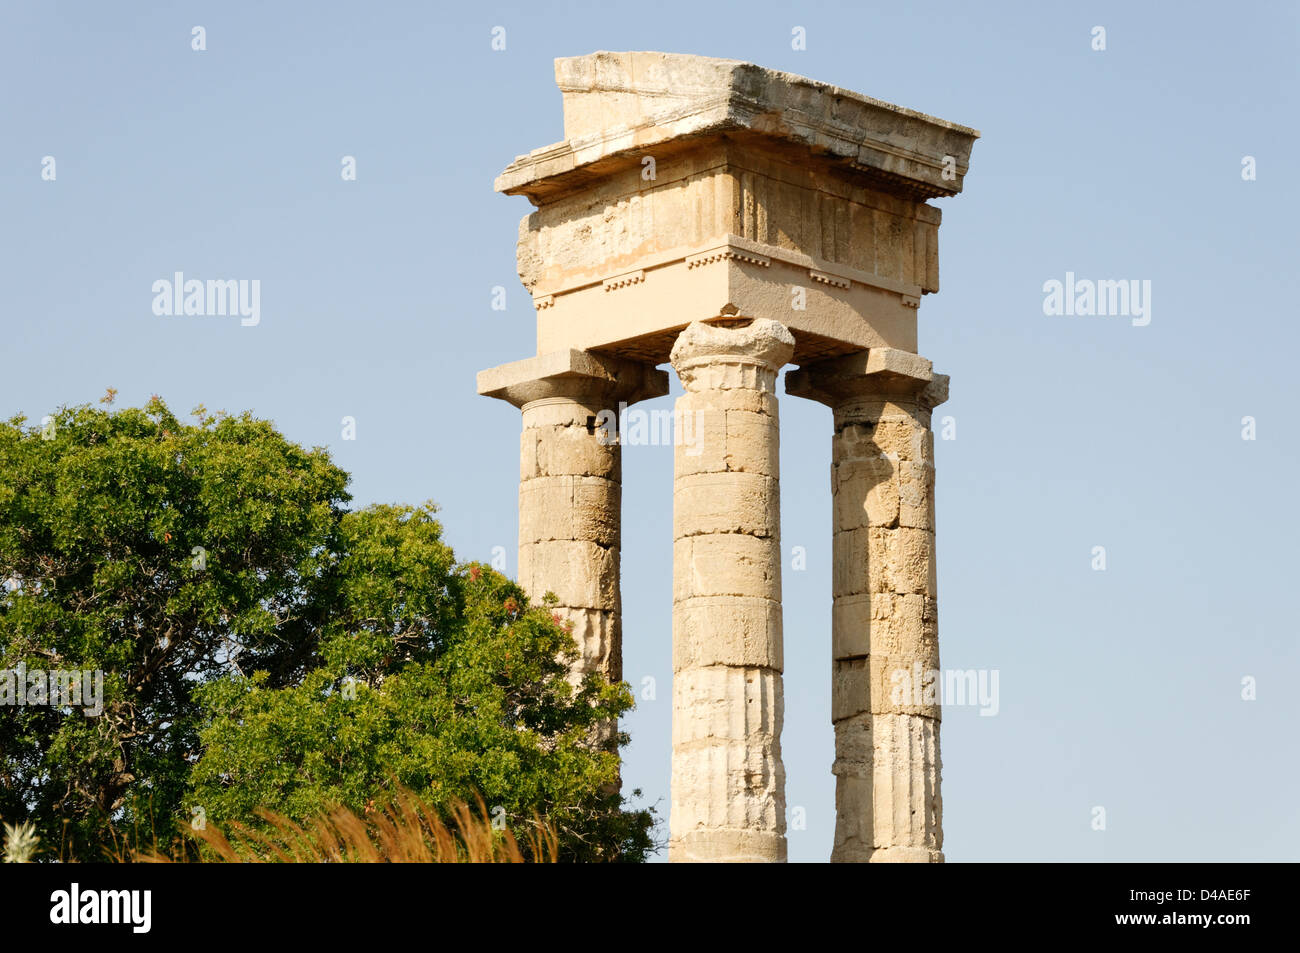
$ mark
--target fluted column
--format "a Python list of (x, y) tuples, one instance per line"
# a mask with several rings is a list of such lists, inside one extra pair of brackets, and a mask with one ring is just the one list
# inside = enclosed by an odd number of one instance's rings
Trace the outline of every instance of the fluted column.
[(670, 838), (670, 861), (778, 862), (786, 860), (784, 774), (779, 747), (783, 716), (778, 431), (776, 375), (793, 353), (794, 339), (786, 328), (773, 320), (757, 320), (740, 327), (692, 323), (677, 339), (670, 358), (685, 390), (676, 405), (678, 431), (694, 438), (676, 442), (674, 494), (673, 725)]
[(622, 680), (620, 566), (621, 520), (621, 451), (616, 422), (620, 405), (667, 394), (667, 373), (646, 365), (570, 350), (544, 355), (481, 373), (479, 392), (509, 401), (522, 410), (518, 581), (535, 603), (551, 592), (559, 599), (554, 613), (571, 625), (580, 653), (571, 670), (575, 681), (594, 671), (613, 681)]
[(930, 362), (914, 354), (891, 349), (878, 349), (805, 367), (787, 375), (787, 393), (826, 402), (833, 410), (832, 491), (834, 517), (832, 718), (835, 732), (836, 824), (832, 862), (942, 862), (940, 731), (942, 678), (939, 668), (935, 558), (933, 434), (930, 429), (932, 408), (947, 398), (947, 376), (933, 374)]

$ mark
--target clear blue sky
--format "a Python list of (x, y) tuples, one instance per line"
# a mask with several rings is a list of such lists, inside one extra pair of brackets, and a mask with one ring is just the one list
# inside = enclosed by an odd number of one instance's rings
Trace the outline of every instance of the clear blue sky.
[[(528, 202), (494, 194), (491, 180), (514, 156), (562, 137), (551, 58), (603, 50), (651, 49), (739, 58), (808, 76), (981, 129), (962, 196), (941, 201), (941, 291), (921, 303), (921, 351), (951, 377), (957, 439), (937, 442), (942, 664), (1000, 671), (1000, 714), (950, 708), (943, 723), (945, 849), (949, 860), (1251, 860), (1300, 858), (1296, 727), (1300, 662), (1295, 614), (1297, 429), (1297, 7), (1293, 4), (1075, 4), (660, 2), (652, 4), (212, 3), (6, 3), (0, 13), (0, 414), (40, 415), (118, 387), (120, 407), (160, 393), (174, 408), (253, 409), (300, 443), (326, 445), (354, 476), (355, 502), (437, 500), (459, 555), (487, 559), (502, 545), (515, 572), (518, 411), (475, 394), (475, 371), (532, 354), (535, 314), (515, 275), (514, 238)], [(829, 410), (782, 397), (787, 796), (807, 811), (807, 830), (790, 832), (791, 860), (825, 860), (831, 841)], [(657, 697), (631, 715), (624, 778), (668, 814), (671, 650), (671, 448), (626, 450), (623, 560), (625, 675), (657, 679)], [(155, 317), (151, 284), (179, 270), (192, 277), (260, 279), (262, 319)], [(1076, 276), (1152, 281), (1152, 321), (1043, 315), (1043, 282)], [(507, 311), (490, 310), (492, 286), (508, 287)], [(358, 181), (340, 179), (342, 156), (356, 156)], [(807, 570), (790, 571), (789, 551), (807, 547)], [(506, 26), (507, 50), (489, 49), (493, 26)], [(343, 416), (357, 418), (357, 440), (340, 440)], [(192, 26), (206, 28), (206, 52), (191, 50)], [(1091, 50), (1093, 26), (1106, 27), (1107, 50)], [(1245, 155), (1257, 158), (1257, 181), (1240, 177)], [(1243, 416), (1256, 418), (1257, 440), (1241, 440)], [(1107, 570), (1091, 569), (1093, 546), (1106, 547)], [(1091, 830), (1093, 806), (1106, 808), (1106, 831)], [(791, 49), (792, 27), (806, 28), (807, 50)], [(1244, 676), (1257, 679), (1257, 700), (1241, 700)], [(40, 178), (45, 155), (56, 157), (56, 181)]]

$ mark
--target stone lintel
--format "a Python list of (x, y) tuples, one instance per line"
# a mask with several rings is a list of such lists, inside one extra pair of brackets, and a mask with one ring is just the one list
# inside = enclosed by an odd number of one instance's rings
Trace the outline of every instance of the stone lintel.
[(894, 348), (872, 348), (864, 351), (803, 366), (786, 374), (786, 392), (791, 395), (814, 400), (833, 407), (854, 399), (875, 397), (888, 398), (894, 397), (914, 399), (931, 409), (947, 400), (949, 376), (933, 373), (932, 362), (917, 354)]
[(631, 165), (640, 164), (642, 158), (706, 136), (760, 140), (813, 157), (868, 185), (921, 199), (958, 194), (978, 131), (821, 82), (735, 60), (655, 52), (603, 52), (555, 60), (555, 75), (564, 99), (565, 140), (518, 157), (495, 181), (497, 192), (525, 195), (536, 205)]
[(732, 234), (727, 234), (699, 246), (690, 246), (655, 252), (637, 261), (637, 269), (599, 278), (589, 276), (557, 282), (539, 281), (532, 291), (535, 306), (540, 310), (553, 307), (562, 296), (599, 286), (602, 291), (609, 291), (644, 282), (648, 271), (684, 263), (689, 270), (720, 263), (770, 268), (775, 260), (809, 272), (802, 278), (844, 288), (858, 284), (893, 293), (902, 298), (918, 298), (929, 291), (916, 283), (880, 275), (847, 265), (818, 258), (798, 250), (755, 241)]
[[(781, 321), (793, 332), (797, 342), (794, 359), (803, 363), (882, 345), (905, 349), (916, 347), (916, 306), (925, 288), (900, 279), (882, 276), (806, 254), (729, 234), (721, 239), (646, 255), (635, 270), (611, 269), (611, 274), (542, 285), (536, 295), (539, 348), (546, 352), (569, 346), (651, 364), (665, 363), (681, 330), (692, 321), (712, 321), (729, 312)], [(803, 309), (792, 309), (792, 288), (801, 288)]]
[(632, 403), (666, 395), (669, 388), (667, 372), (645, 364), (574, 349), (564, 349), (513, 362), (479, 372), (477, 376), (478, 394), (504, 400), (518, 407), (540, 399), (555, 397), (579, 398), (588, 397)]

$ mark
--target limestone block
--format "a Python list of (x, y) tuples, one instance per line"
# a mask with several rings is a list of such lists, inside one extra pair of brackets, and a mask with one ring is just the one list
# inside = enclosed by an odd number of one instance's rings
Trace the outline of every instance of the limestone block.
[(868, 862), (873, 863), (944, 863), (944, 855), (940, 851), (926, 848), (908, 847), (891, 847), (887, 848), (879, 848), (871, 852)]
[(864, 657), (869, 654), (875, 622), (872, 617), (875, 597), (867, 593), (835, 597), (832, 608), (832, 657), (837, 660)]
[[(771, 366), (767, 361), (723, 361), (703, 357), (694, 359), (694, 363), (678, 366), (679, 375), (684, 387), (691, 393), (694, 406), (728, 409), (741, 400), (732, 400), (729, 392), (772, 393), (775, 387), (775, 371), (780, 365)], [(710, 327), (697, 322), (690, 327)], [(783, 327), (773, 321), (769, 321), (777, 327)]]
[(838, 722), (847, 718), (870, 713), (871, 708), (870, 689), (870, 670), (865, 657), (845, 660), (833, 660), (831, 695), (832, 711), (832, 722)]
[(837, 430), (832, 441), (832, 463), (837, 465), (843, 462), (877, 458), (883, 455), (881, 450), (874, 440), (874, 425), (869, 422), (853, 422), (845, 424)]
[(520, 484), (520, 542), (534, 542), (550, 540), (589, 540), (605, 546), (615, 546), (619, 543), (620, 486), (614, 482), (600, 478), (577, 476), (536, 477)]
[(578, 392), (575, 397), (552, 397), (531, 402), (525, 405), (522, 414), (523, 427), (527, 429), (542, 431), (551, 429), (580, 431), (586, 433), (589, 419), (598, 416), (608, 405), (608, 401), (599, 396)]
[(832, 770), (836, 778), (836, 821), (834, 843), (831, 860), (836, 863), (868, 862), (874, 847), (871, 824), (874, 809), (872, 796), (874, 747), (872, 736), (872, 717), (868, 714), (858, 714), (834, 723), (836, 755)]
[(586, 540), (552, 540), (522, 545), (519, 554), (519, 582), (533, 600), (539, 603), (547, 591), (554, 592), (562, 606), (577, 608), (612, 608), (618, 604), (618, 548)]
[(833, 658), (842, 659), (864, 657), (870, 654), (899, 655), (923, 645), (937, 644), (937, 625), (924, 619), (926, 598), (915, 594), (861, 593), (835, 598), (832, 609)]
[[(869, 681), (866, 688), (868, 709), (873, 715), (890, 714), (923, 716), (939, 722), (942, 712), (943, 673), (938, 669), (939, 661), (937, 646), (930, 650), (921, 645), (915, 652), (890, 656), (874, 655), (866, 659), (865, 673)], [(852, 682), (852, 691), (862, 691), (859, 681)], [(856, 697), (850, 701), (853, 706), (861, 704), (861, 699)]]
[(783, 708), (782, 683), (779, 672), (769, 666), (747, 667), (715, 665), (698, 667), (675, 674), (673, 684), (673, 708), (683, 716), (674, 720), (673, 745), (685, 747), (702, 740), (713, 739), (740, 741), (757, 738), (779, 739)]
[(521, 479), (525, 480), (539, 477), (573, 475), (600, 477), (617, 481), (621, 480), (620, 449), (617, 442), (602, 443), (599, 428), (593, 433), (588, 431), (585, 425), (524, 429), (521, 437)]
[(727, 406), (728, 396), (709, 392), (742, 389), (773, 393), (776, 373), (792, 356), (795, 342), (789, 330), (773, 319), (757, 319), (742, 327), (731, 327), (693, 322), (678, 337), (672, 349), (671, 360), (687, 391), (701, 396), (696, 399), (720, 402), (714, 405)]
[(723, 534), (681, 538), (674, 542), (674, 601), (703, 596), (754, 596), (780, 593), (780, 552), (771, 540), (742, 534)]
[[(761, 415), (775, 419), (779, 416), (778, 401), (773, 389), (769, 388), (764, 390), (742, 389), (732, 389), (704, 394), (703, 398), (708, 404), (717, 406), (727, 411)], [(683, 396), (692, 402), (696, 401), (696, 394), (692, 393)]]
[(832, 487), (835, 525), (837, 529), (844, 530), (867, 526), (880, 527), (892, 527), (898, 524), (900, 502), (898, 481), (894, 461), (884, 455), (836, 464), (833, 469)]
[(899, 415), (884, 417), (878, 420), (874, 428), (872, 441), (881, 453), (892, 457), (900, 461), (919, 462), (930, 458), (926, 456), (924, 436), (926, 429), (909, 416)]
[(837, 599), (870, 591), (868, 573), (869, 534), (865, 528), (834, 532), (832, 539), (832, 596)]
[(678, 425), (683, 436), (674, 446), (675, 475), (682, 476), (699, 473), (727, 472), (727, 410), (701, 407), (683, 398), (679, 399), (675, 412), (680, 421)]
[(767, 667), (783, 671), (782, 624), (780, 603), (768, 598), (730, 596), (715, 598), (706, 597), (690, 599), (677, 603), (673, 610), (673, 657), (674, 671), (713, 665), (752, 667)]
[(832, 543), (832, 588), (835, 598), (867, 592), (886, 592), (892, 590), (889, 563), (890, 556), (884, 530), (875, 530), (865, 527), (834, 533)]
[(937, 588), (934, 554), (934, 535), (930, 530), (907, 527), (883, 527), (867, 526), (836, 532), (833, 537), (832, 594), (837, 597), (867, 592), (890, 592), (934, 595)]
[(871, 844), (870, 821), (873, 809), (871, 779), (853, 775), (839, 774), (836, 778), (836, 824), (831, 859), (831, 863), (869, 863), (874, 851)]
[(673, 818), (681, 832), (710, 828), (743, 828), (776, 831), (784, 829), (784, 806), (778, 792), (783, 788), (784, 778), (780, 770), (779, 751), (764, 739), (750, 737), (739, 740), (713, 740), (706, 744), (674, 748), (674, 763), (679, 769), (672, 788), (671, 807)]
[(750, 472), (779, 478), (779, 455), (778, 418), (775, 412), (758, 413), (742, 409), (727, 409), (726, 414), (726, 470), (731, 471)]
[(477, 389), (480, 394), (505, 400), (524, 411), (525, 426), (585, 424), (585, 415), (597, 413), (603, 407), (617, 406), (618, 401), (630, 403), (666, 394), (668, 387), (667, 374), (643, 362), (623, 359), (572, 348), (559, 348), (536, 356), (478, 372)]
[(871, 596), (872, 601), (870, 630), (871, 654), (893, 656), (915, 651), (933, 642), (937, 652), (937, 643), (932, 639), (927, 643), (927, 624), (924, 619), (925, 597), (915, 594), (878, 593)]
[(537, 460), (537, 445), (539, 437), (539, 430), (526, 427), (521, 431), (520, 442), (520, 482), (539, 475)]
[(872, 716), (868, 713), (860, 713), (844, 718), (834, 724), (836, 743), (836, 756), (833, 766), (833, 773), (839, 776), (864, 777), (870, 782), (874, 748), (872, 737)]
[(836, 832), (832, 858), (832, 862), (868, 862), (873, 848), (870, 821), (874, 810), (872, 800), (872, 779), (868, 765), (867, 774), (836, 772)]
[(779, 537), (779, 490), (775, 479), (760, 474), (743, 472), (682, 474), (674, 482), (674, 538), (710, 534), (746, 534), (760, 538), (775, 539)]
[(934, 520), (935, 498), (933, 466), (927, 463), (901, 462), (899, 466), (899, 500), (900, 506), (899, 525), (907, 527), (934, 531)]
[(941, 718), (942, 674), (933, 675), (938, 665), (937, 651), (930, 653), (919, 651), (911, 655), (859, 657), (833, 660), (832, 683), (832, 719), (834, 723), (866, 714), (901, 714), (923, 716), (937, 721)]
[(784, 834), (753, 830), (722, 829), (689, 832), (669, 840), (669, 861), (703, 863), (784, 863), (787, 859), (787, 848)]
[[(679, 400), (677, 411), (682, 420), (683, 441), (675, 447), (675, 465), (677, 474), (742, 471), (779, 477), (778, 440), (778, 421), (775, 406), (762, 410), (753, 410), (754, 402), (746, 400), (727, 400), (724, 407), (703, 407), (692, 393)], [(727, 395), (754, 395), (752, 391), (727, 391)]]
[(780, 674), (770, 669), (723, 666), (705, 666), (676, 673), (673, 685), (673, 742), (672, 817), (674, 837), (703, 828), (739, 828), (784, 832), (784, 779), (779, 744), (783, 705)]
[(540, 202), (558, 178), (591, 179), (590, 166), (618, 168), (620, 157), (635, 150), (662, 149), (664, 143), (708, 135), (760, 133), (790, 152), (839, 166), (839, 174), (822, 173), (828, 183), (852, 174), (862, 183), (881, 175), (895, 183), (895, 190), (926, 197), (959, 193), (977, 131), (803, 77), (733, 60), (649, 51), (602, 51), (555, 61), (555, 77), (564, 97), (565, 141), (520, 157), (497, 179), (496, 188), (509, 194), (524, 193)]
[[(935, 852), (942, 848), (942, 835), (939, 820), (941, 813), (939, 786), (941, 770), (939, 747), (938, 724), (931, 719), (904, 715), (877, 715), (873, 721), (875, 755), (873, 777), (873, 835), (876, 848), (918, 848)], [(897, 859), (883, 856), (880, 860)]]
[(574, 666), (571, 672), (571, 681), (576, 685), (587, 672), (600, 672), (613, 681), (622, 680), (621, 636), (618, 612), (608, 610), (558, 607), (555, 611), (563, 624), (569, 624), (580, 655), (580, 664)]
[(934, 536), (930, 531), (905, 527), (894, 529), (870, 529), (873, 553), (877, 546), (883, 544), (888, 562), (890, 583), (893, 591), (903, 593), (934, 593), (937, 587), (934, 559)]

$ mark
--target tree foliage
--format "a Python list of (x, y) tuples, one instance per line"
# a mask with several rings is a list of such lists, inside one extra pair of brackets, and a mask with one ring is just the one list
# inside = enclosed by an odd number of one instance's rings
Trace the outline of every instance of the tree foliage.
[(157, 397), (142, 409), (69, 408), (38, 428), (19, 417), (0, 424), (0, 579), (10, 580), (0, 598), (0, 669), (103, 670), (103, 710), (93, 716), (45, 705), (0, 708), (0, 817), (32, 819), (46, 844), (60, 844), (64, 856), (90, 858), (123, 842), (156, 835), (165, 842), (180, 819), (253, 822), (257, 807), (300, 818), (340, 805), (361, 812), (378, 797), (404, 787), (438, 805), (482, 797), (514, 824), (543, 813), (558, 833), (562, 858), (641, 859), (649, 847), (649, 813), (628, 810), (610, 789), (618, 759), (589, 745), (592, 725), (629, 709), (631, 692), (593, 677), (575, 687), (565, 677), (574, 642), (544, 607), (530, 606), (518, 586), (484, 566), (457, 564), (430, 504), (346, 510), (348, 477), (321, 448), (307, 450), (283, 438), (268, 421), (196, 411), (197, 424), (181, 423)]

